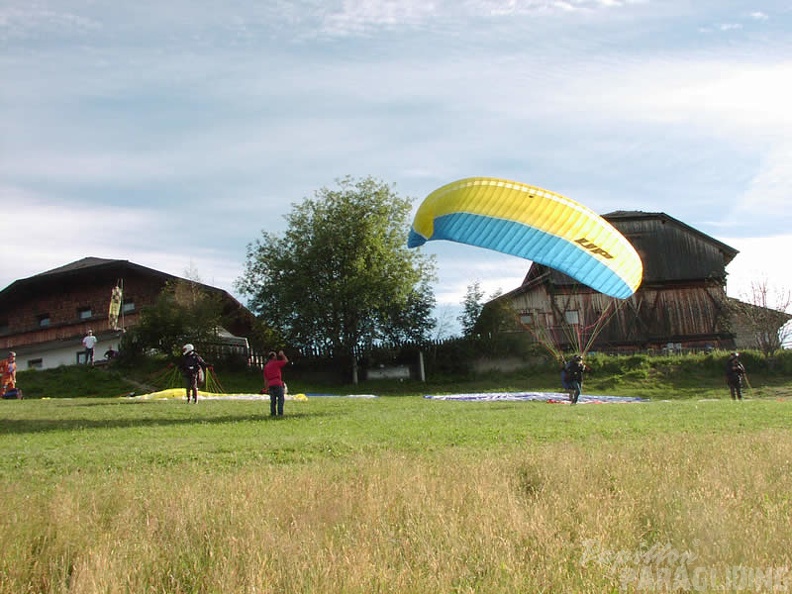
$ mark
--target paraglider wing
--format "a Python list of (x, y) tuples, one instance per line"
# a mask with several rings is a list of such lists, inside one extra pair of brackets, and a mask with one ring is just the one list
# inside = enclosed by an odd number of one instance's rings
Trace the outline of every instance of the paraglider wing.
[(116, 285), (112, 290), (108, 314), (108, 324), (111, 330), (118, 330), (118, 322), (123, 296), (123, 291), (120, 285)]
[(495, 178), (473, 177), (450, 183), (432, 192), (418, 208), (408, 239), (408, 247), (417, 247), (430, 240), (443, 239), (486, 248), (528, 259), (558, 270), (598, 291), (613, 297), (625, 299), (632, 295), (641, 283), (643, 271), (641, 259), (629, 241), (604, 219), (582, 204), (553, 192), (518, 182)]

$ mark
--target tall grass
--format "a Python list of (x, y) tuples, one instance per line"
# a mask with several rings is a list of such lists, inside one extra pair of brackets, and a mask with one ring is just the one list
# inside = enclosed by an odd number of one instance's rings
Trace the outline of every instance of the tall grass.
[(26, 493), (12, 486), (4, 494), (7, 502), (18, 502), (11, 522), (3, 522), (2, 592), (539, 592), (598, 592), (637, 588), (629, 570), (666, 564), (665, 560), (642, 564), (633, 558), (657, 545), (691, 556), (689, 571), (747, 566), (764, 570), (789, 567), (792, 444), (770, 431), (737, 448), (734, 438), (653, 439), (640, 444), (591, 446), (554, 444), (476, 456), (472, 452), (446, 451), (428, 458), (389, 453), (305, 466), (257, 468), (217, 474), (185, 472), (122, 473), (106, 477), (66, 477), (44, 492)]
[(287, 403), (287, 418), (270, 421), (261, 402), (203, 402), (191, 407), (183, 403), (81, 400), (4, 402), (0, 427), (0, 498), (0, 593), (441, 592), (558, 592), (677, 591), (684, 588), (711, 591), (730, 586), (737, 575), (759, 589), (791, 577), (792, 532), (787, 527), (792, 508), (792, 414), (789, 401), (685, 402), (567, 407), (533, 403), (450, 403), (405, 397), (370, 400), (316, 398), (304, 403)]

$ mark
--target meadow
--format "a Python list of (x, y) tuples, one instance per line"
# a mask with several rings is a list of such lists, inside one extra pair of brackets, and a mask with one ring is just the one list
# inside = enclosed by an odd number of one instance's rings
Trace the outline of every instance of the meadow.
[(721, 386), (705, 387), (700, 395), (635, 404), (567, 405), (530, 402), (457, 402), (426, 400), (418, 394), (373, 398), (317, 397), (287, 402), (285, 418), (269, 419), (267, 402), (254, 400), (150, 401), (133, 398), (58, 398), (0, 402), (0, 552), (0, 593), (222, 593), (313, 592), (327, 593), (792, 591), (792, 405), (788, 385), (776, 379), (766, 385), (758, 379), (747, 401), (731, 402)]

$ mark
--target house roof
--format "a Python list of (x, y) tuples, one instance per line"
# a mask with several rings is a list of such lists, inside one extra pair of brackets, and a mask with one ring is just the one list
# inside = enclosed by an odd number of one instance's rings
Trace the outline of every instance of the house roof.
[[(175, 280), (181, 278), (174, 275), (136, 264), (127, 260), (99, 258), (90, 256), (23, 279), (16, 280), (0, 292), (0, 306), (7, 302), (21, 297), (45, 283), (54, 283), (89, 273), (104, 273), (116, 270), (119, 277), (125, 272), (133, 271), (160, 278), (164, 280)], [(199, 286), (208, 291), (221, 294), (229, 303), (233, 303), (240, 308), (245, 309), (240, 302), (225, 290), (198, 282)]]
[(124, 271), (136, 270), (165, 279), (176, 278), (171, 275), (135, 264), (126, 260), (108, 259), (92, 257), (87, 257), (62, 266), (28, 277), (16, 280), (0, 292), (0, 307), (11, 302), (26, 298), (40, 289), (40, 287), (66, 281), (73, 278), (77, 278), (87, 273), (97, 274), (117, 271), (118, 276), (122, 275)]
[(99, 266), (112, 265), (117, 265), (120, 263), (132, 264), (126, 260), (109, 259), (93, 257), (86, 257), (81, 259), (59, 267), (37, 274), (30, 278), (37, 278), (45, 276), (54, 275), (92, 268)]

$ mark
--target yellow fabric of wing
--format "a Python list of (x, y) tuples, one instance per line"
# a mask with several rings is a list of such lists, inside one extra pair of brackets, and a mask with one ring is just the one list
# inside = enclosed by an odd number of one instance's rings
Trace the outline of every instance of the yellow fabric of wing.
[(589, 249), (592, 254), (611, 268), (635, 290), (640, 284), (642, 276), (642, 265), (632, 245), (606, 221), (589, 208), (560, 194), (548, 190), (514, 181), (485, 177), (474, 177), (456, 181), (437, 189), (426, 198), (416, 214), (413, 226), (416, 232), (429, 239), (432, 235), (435, 218), (462, 212), (517, 222), (573, 242), (585, 241), (585, 246), (596, 246), (605, 254)]

